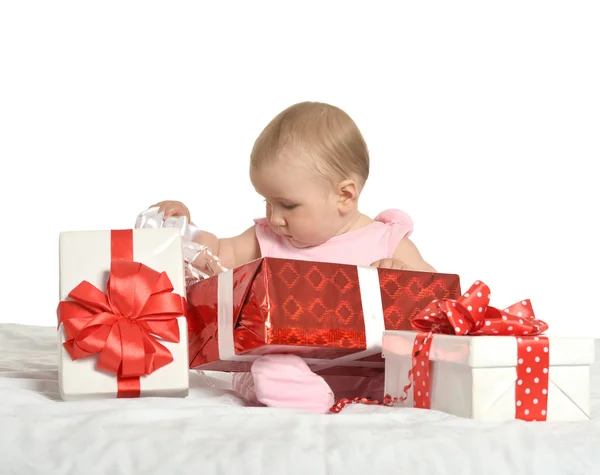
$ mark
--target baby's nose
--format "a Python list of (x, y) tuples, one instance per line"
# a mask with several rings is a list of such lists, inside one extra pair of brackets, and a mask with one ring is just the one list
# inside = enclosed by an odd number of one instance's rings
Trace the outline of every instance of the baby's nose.
[(280, 227), (285, 226), (286, 223), (281, 214), (272, 212), (270, 218), (271, 225), (275, 227)]

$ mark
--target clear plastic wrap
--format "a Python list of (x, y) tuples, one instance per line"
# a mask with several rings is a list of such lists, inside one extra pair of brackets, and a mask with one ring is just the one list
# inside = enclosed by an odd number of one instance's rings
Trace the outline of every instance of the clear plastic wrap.
[(215, 275), (227, 270), (221, 263), (217, 255), (216, 257), (207, 246), (194, 241), (201, 236), (202, 231), (184, 216), (178, 217), (164, 217), (164, 213), (160, 212), (158, 207), (151, 207), (138, 215), (136, 219), (135, 228), (178, 228), (182, 239), (182, 246), (185, 268), (186, 286), (190, 286), (199, 281)]

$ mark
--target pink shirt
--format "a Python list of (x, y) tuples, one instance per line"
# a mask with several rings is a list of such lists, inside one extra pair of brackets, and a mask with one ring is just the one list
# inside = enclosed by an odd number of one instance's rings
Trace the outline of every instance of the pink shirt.
[(338, 263), (365, 266), (384, 258), (391, 258), (399, 242), (406, 236), (410, 236), (413, 230), (413, 221), (407, 214), (399, 210), (386, 210), (376, 216), (373, 223), (353, 231), (336, 236), (318, 246), (307, 248), (296, 248), (286, 239), (273, 232), (269, 227), (265, 218), (255, 220), (255, 229), (261, 252), (261, 257), (268, 257), (321, 262)]

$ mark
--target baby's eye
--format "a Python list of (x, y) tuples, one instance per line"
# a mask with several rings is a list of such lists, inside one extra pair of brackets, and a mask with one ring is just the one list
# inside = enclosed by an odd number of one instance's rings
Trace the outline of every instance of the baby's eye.
[(298, 206), (295, 204), (282, 204), (282, 207), (288, 210), (292, 210), (296, 208)]

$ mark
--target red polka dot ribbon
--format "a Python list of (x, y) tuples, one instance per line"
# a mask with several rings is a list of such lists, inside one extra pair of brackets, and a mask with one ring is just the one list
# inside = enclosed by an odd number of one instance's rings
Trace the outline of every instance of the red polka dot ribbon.
[(414, 384), (413, 393), (414, 407), (431, 408), (430, 393), (430, 364), (429, 353), (434, 334), (448, 334), (476, 336), (514, 336), (517, 340), (517, 367), (515, 397), (515, 418), (530, 421), (546, 421), (547, 405), (549, 361), (549, 342), (547, 338), (538, 336), (548, 329), (548, 324), (535, 318), (530, 300), (524, 300), (502, 310), (489, 306), (490, 289), (483, 283), (477, 280), (464, 295), (455, 300), (447, 299), (435, 300), (411, 321), (412, 326), (421, 332), (415, 336), (412, 359), (413, 366), (409, 373), (409, 383), (404, 389), (404, 396), (399, 400), (406, 400), (409, 387)]
[(435, 300), (411, 321), (411, 325), (420, 332), (415, 337), (412, 356), (412, 367), (408, 374), (409, 382), (403, 389), (405, 395), (396, 399), (387, 394), (382, 402), (365, 398), (343, 399), (335, 403), (330, 412), (338, 413), (348, 404), (362, 404), (391, 406), (408, 398), (408, 391), (413, 386), (413, 406), (420, 408), (431, 409), (430, 388), (430, 362), (429, 353), (434, 334), (448, 334), (476, 336), (514, 336), (517, 340), (517, 365), (515, 395), (515, 418), (528, 421), (546, 421), (547, 405), (549, 362), (549, 340), (545, 337), (539, 336), (549, 328), (546, 322), (536, 319), (530, 301), (525, 299), (502, 310), (489, 306), (490, 298), (490, 289), (480, 281), (476, 281), (467, 292), (456, 300), (448, 299)]

